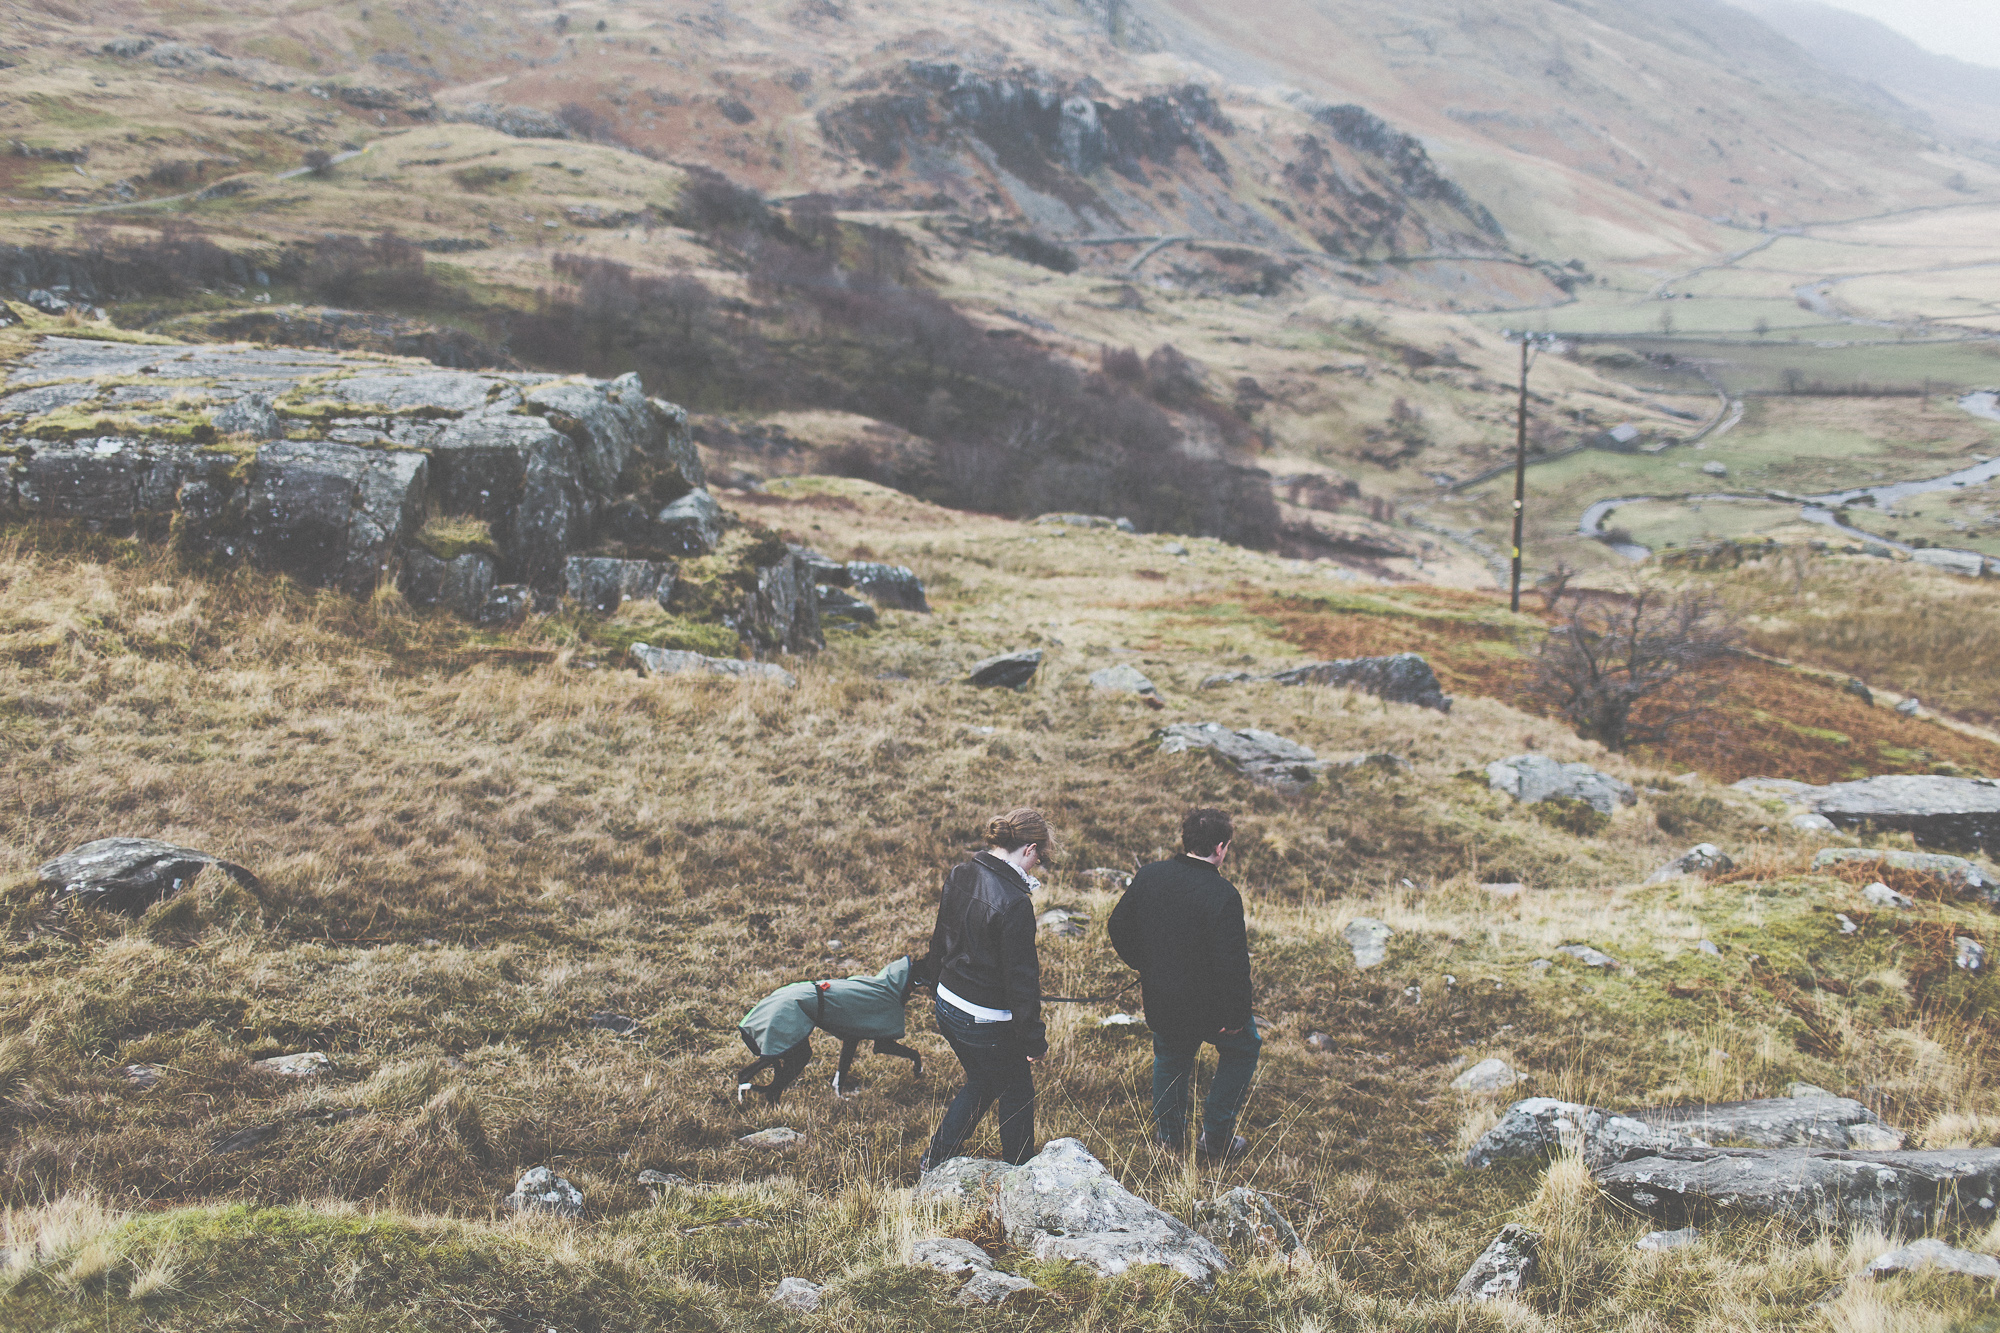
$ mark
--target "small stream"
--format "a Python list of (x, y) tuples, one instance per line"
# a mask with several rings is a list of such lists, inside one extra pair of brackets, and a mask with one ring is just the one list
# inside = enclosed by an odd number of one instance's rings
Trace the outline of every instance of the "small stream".
[[(1579, 535), (1601, 540), (1604, 527), (1616, 509), (1633, 504), (1669, 500), (1687, 503), (1770, 502), (1799, 503), (1801, 519), (1833, 528), (1856, 539), (1908, 553), (1913, 547), (1842, 524), (1836, 514), (1837, 509), (1866, 500), (1887, 509), (1915, 496), (1983, 484), (2000, 477), (2000, 456), (1937, 477), (1883, 484), (1811, 496), (1798, 496), (1780, 492), (1753, 494), (1724, 493), (1660, 497), (1650, 496), (1625, 496), (1598, 500), (1586, 509), (1579, 522)], [(1971, 415), (2000, 423), (2000, 391), (1976, 391), (1960, 397), (1958, 406)], [(1644, 560), (1653, 553), (1648, 547), (1634, 543), (1615, 543), (1611, 548), (1634, 561)]]

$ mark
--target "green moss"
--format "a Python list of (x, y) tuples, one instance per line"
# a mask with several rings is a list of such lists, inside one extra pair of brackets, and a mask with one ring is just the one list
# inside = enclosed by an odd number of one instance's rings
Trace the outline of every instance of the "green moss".
[(719, 623), (703, 622), (665, 613), (658, 617), (635, 621), (619, 620), (589, 626), (586, 636), (590, 642), (612, 649), (622, 657), (634, 643), (644, 643), (660, 649), (697, 652), (708, 656), (733, 657), (737, 655), (740, 640), (734, 629)]
[(1610, 825), (1610, 817), (1584, 801), (1568, 797), (1548, 797), (1528, 807), (1537, 819), (1553, 828), (1578, 836), (1594, 836), (1604, 831)]
[(465, 554), (483, 554), (497, 559), (499, 552), (489, 524), (485, 521), (463, 516), (433, 517), (426, 522), (413, 539), (416, 546), (441, 560), (450, 560)]

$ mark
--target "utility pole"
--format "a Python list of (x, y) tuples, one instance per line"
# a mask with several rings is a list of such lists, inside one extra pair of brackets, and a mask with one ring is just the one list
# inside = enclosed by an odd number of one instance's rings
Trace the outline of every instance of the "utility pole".
[(1510, 611), (1519, 612), (1523, 556), (1525, 501), (1525, 475), (1528, 409), (1528, 374), (1531, 363), (1531, 348), (1548, 346), (1555, 342), (1551, 334), (1504, 330), (1501, 336), (1511, 341), (1518, 338), (1521, 350), (1517, 423), (1517, 450), (1513, 507), (1513, 530), (1510, 599)]

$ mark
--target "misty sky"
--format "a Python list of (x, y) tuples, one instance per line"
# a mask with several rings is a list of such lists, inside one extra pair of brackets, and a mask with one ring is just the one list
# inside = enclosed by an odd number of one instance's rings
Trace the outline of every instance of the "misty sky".
[(1899, 31), (1927, 49), (1980, 64), (2000, 67), (2000, 0), (1826, 0), (1831, 4), (1875, 19)]

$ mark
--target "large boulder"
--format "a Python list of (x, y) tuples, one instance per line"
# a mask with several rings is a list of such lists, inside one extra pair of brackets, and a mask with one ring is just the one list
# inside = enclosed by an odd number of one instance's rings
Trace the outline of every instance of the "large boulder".
[(487, 520), (501, 552), (498, 575), (508, 583), (521, 582), (553, 590), (559, 586), (564, 555), (585, 537), (590, 510), (582, 482), (581, 462), (575, 441), (540, 418), (498, 411), (467, 416), (454, 422), (439, 435), (429, 450), (437, 469), (432, 495), (441, 513)]
[(52, 904), (109, 909), (136, 915), (186, 886), (202, 871), (212, 866), (246, 887), (255, 888), (258, 882), (248, 869), (201, 851), (153, 839), (116, 837), (89, 842), (42, 864), (37, 871), (39, 886)]
[(724, 517), (720, 506), (706, 489), (695, 489), (664, 507), (653, 518), (649, 535), (650, 543), (670, 553), (689, 556), (700, 556), (712, 551), (721, 539)]
[(1319, 760), (1311, 749), (1269, 732), (1256, 729), (1232, 729), (1213, 722), (1172, 724), (1157, 733), (1162, 754), (1175, 754), (1206, 749), (1251, 779), (1284, 790), (1301, 790), (1313, 783), (1329, 766), (1328, 761)]
[(578, 447), (581, 476), (586, 489), (607, 496), (617, 490), (617, 483), (633, 453), (657, 451), (665, 434), (665, 416), (646, 396), (637, 375), (629, 373), (608, 383), (589, 380), (567, 380), (535, 386), (523, 395), (527, 407), (573, 439)]
[(402, 543), (420, 524), (428, 466), (423, 453), (370, 448), (329, 442), (287, 440), (263, 446), (249, 471), (244, 522), (251, 549), (259, 562), (305, 581), (364, 595), (386, 576)]
[(106, 435), (60, 444), (20, 441), (23, 453), (11, 466), (11, 485), (0, 486), (0, 501), (23, 515), (82, 520), (111, 533), (129, 533), (150, 518), (167, 519), (182, 508), (184, 494), (192, 488), (202, 509), (221, 517), (226, 499), (236, 493), (239, 457), (229, 452), (192, 445)]
[(1312, 684), (1342, 686), (1363, 690), (1388, 700), (1448, 712), (1454, 700), (1442, 692), (1441, 684), (1423, 656), (1413, 653), (1401, 653), (1390, 656), (1313, 662), (1273, 674), (1270, 679), (1282, 685)]
[(1143, 1265), (1163, 1265), (1206, 1287), (1231, 1264), (1214, 1242), (1125, 1189), (1078, 1140), (1067, 1138), (1050, 1142), (1031, 1161), (998, 1175), (993, 1214), (1012, 1244), (1043, 1260), (1065, 1259), (1088, 1267), (1106, 1277)]
[(1541, 1096), (1515, 1102), (1466, 1154), (1465, 1165), (1485, 1169), (1498, 1161), (1539, 1159), (1573, 1151), (1593, 1168), (1670, 1149), (1702, 1146), (1689, 1135), (1671, 1127), (1661, 1127), (1586, 1105)]
[(571, 556), (565, 562), (563, 575), (564, 595), (578, 604), (601, 614), (614, 614), (624, 602), (630, 600), (650, 600), (664, 606), (673, 586), (675, 576), (672, 564), (657, 561)]
[(1871, 1226), (1886, 1232), (1925, 1232), (1949, 1225), (1987, 1226), (1994, 1220), (2000, 1193), (2000, 1148), (1873, 1152), (1837, 1152), (1803, 1148), (1775, 1149), (1687, 1148), (1614, 1162), (1596, 1170), (1597, 1184), (1611, 1198), (1653, 1216), (1683, 1222), (1718, 1213), (1740, 1213), (1817, 1226)]
[(496, 583), (495, 561), (483, 552), (463, 552), (446, 560), (421, 549), (413, 549), (405, 554), (402, 572), (402, 590), (406, 600), (416, 607), (443, 610), (468, 620), (477, 620), (491, 601)]
[(1981, 898), (1990, 905), (2000, 902), (2000, 879), (1965, 858), (1942, 854), (1860, 848), (1826, 848), (1816, 854), (1812, 864), (1813, 870), (1827, 870), (1850, 864), (1870, 868), (1882, 866), (1932, 877), (1944, 883), (1961, 896)]
[(1633, 1112), (1631, 1118), (1661, 1130), (1677, 1131), (1702, 1144), (1765, 1147), (1805, 1146), (1845, 1150), (1891, 1150), (1901, 1148), (1904, 1139), (1863, 1104), (1848, 1098), (1824, 1096), (1775, 1098), (1734, 1102), (1647, 1108)]
[(847, 586), (884, 608), (929, 613), (924, 586), (913, 571), (905, 567), (866, 561), (850, 561), (845, 568)]
[(775, 653), (804, 654), (825, 645), (820, 623), (816, 585), (809, 567), (795, 551), (788, 551), (777, 563), (755, 569), (755, 591), (748, 595), (736, 626), (740, 634), (761, 657)]
[(1637, 796), (1631, 785), (1582, 763), (1562, 763), (1544, 754), (1528, 753), (1487, 764), (1486, 771), (1491, 789), (1507, 794), (1520, 803), (1529, 804), (1557, 797), (1582, 801), (1604, 814), (1611, 814), (1617, 805), (1634, 805)]
[(2000, 849), (2000, 780), (1916, 775), (1887, 775), (1826, 786), (1800, 794), (1812, 810), (1840, 827), (1908, 832), (1919, 845), (1962, 850)]

